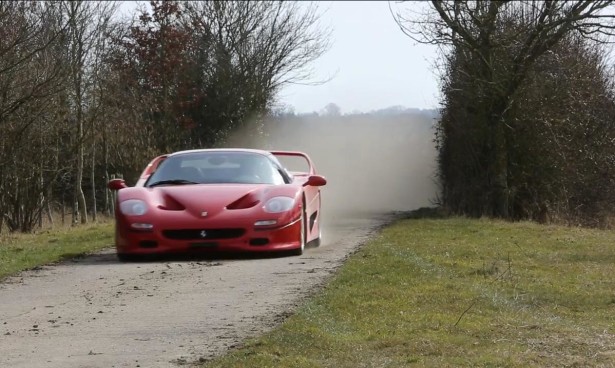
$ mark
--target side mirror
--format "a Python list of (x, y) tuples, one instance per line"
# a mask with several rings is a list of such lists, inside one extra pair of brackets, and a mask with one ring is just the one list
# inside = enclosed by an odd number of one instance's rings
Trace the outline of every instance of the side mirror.
[(323, 176), (317, 175), (311, 175), (303, 185), (304, 186), (316, 186), (314, 187), (322, 186), (326, 185), (327, 181)]
[(113, 179), (108, 182), (108, 188), (112, 190), (117, 190), (122, 189), (128, 187), (123, 179)]

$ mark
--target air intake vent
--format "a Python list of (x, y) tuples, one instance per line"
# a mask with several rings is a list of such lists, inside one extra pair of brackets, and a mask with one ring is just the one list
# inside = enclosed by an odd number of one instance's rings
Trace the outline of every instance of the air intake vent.
[(220, 239), (229, 239), (241, 237), (245, 234), (245, 230), (240, 228), (231, 228), (227, 229), (190, 229), (168, 230), (163, 230), (162, 233), (167, 238), (175, 240), (190, 240), (205, 239), (209, 240)]
[(250, 245), (255, 246), (261, 246), (265, 245), (269, 243), (269, 240), (266, 238), (254, 238), (250, 240)]
[(139, 241), (139, 247), (144, 248), (156, 248), (158, 245), (156, 241), (149, 240)]

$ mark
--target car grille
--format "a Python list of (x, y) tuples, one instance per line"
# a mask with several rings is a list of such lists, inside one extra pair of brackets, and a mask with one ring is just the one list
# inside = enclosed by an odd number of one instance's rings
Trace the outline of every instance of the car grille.
[(240, 237), (245, 234), (245, 229), (237, 228), (230, 228), (226, 229), (188, 229), (166, 230), (161, 231), (165, 237), (169, 239), (180, 240), (185, 240), (206, 239), (210, 240), (217, 239), (231, 239)]

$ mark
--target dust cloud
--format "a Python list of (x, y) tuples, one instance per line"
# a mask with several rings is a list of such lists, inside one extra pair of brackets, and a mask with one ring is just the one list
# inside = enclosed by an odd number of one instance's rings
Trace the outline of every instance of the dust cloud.
[[(321, 190), (324, 221), (342, 217), (364, 217), (392, 211), (405, 211), (432, 205), (437, 193), (437, 186), (435, 181), (436, 159), (433, 124), (434, 114), (417, 114), (382, 116), (363, 114), (337, 117), (297, 116), (280, 121), (268, 122), (265, 127), (265, 138), (245, 132), (236, 133), (226, 146), (264, 149), (269, 150), (293, 150), (306, 152), (312, 159), (317, 173), (326, 177), (329, 183)], [(295, 169), (282, 162), (291, 170)]]

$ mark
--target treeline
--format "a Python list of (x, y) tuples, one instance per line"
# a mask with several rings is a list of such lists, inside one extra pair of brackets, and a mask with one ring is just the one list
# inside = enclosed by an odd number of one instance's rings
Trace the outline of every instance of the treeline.
[(473, 216), (494, 216), (511, 219), (531, 219), (544, 222), (555, 221), (594, 226), (612, 226), (615, 212), (615, 95), (612, 64), (607, 58), (609, 49), (606, 43), (613, 35), (613, 1), (484, 1), (467, 2), (433, 1), (430, 10), (420, 19), (408, 19), (399, 14), (397, 20), (405, 31), (417, 40), (439, 44), (443, 47), (442, 80), (442, 117), (437, 127), (437, 141), (439, 153), (439, 174), (442, 187), (440, 200), (445, 207), (455, 213)]
[(70, 213), (68, 221), (82, 223), (102, 212), (110, 214), (113, 203), (105, 185), (112, 175), (122, 174), (130, 183), (154, 155), (181, 149), (204, 148), (223, 143), (233, 131), (248, 126), (258, 132), (264, 116), (272, 107), (277, 91), (286, 83), (299, 81), (308, 77), (305, 67), (327, 49), (327, 35), (317, 28), (317, 8), (294, 2), (258, 1), (151, 2), (149, 9), (140, 10), (128, 17), (120, 15), (118, 3), (103, 1), (1, 1), (0, 6), (0, 231), (30, 231), (58, 211)]

